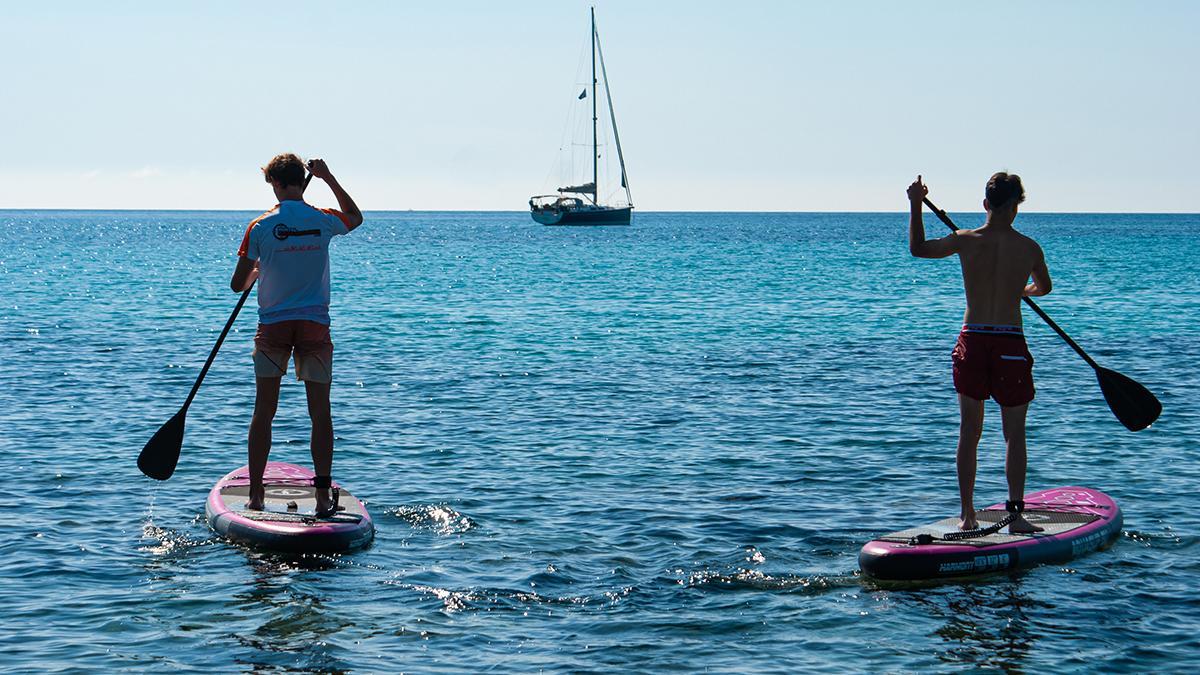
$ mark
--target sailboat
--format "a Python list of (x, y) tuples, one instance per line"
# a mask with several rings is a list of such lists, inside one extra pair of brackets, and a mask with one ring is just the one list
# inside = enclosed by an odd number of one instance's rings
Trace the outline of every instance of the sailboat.
[[(592, 170), (591, 181), (558, 188), (557, 194), (533, 196), (529, 201), (532, 219), (544, 225), (629, 225), (633, 206), (612, 103), (612, 99), (595, 21), (594, 6), (591, 11), (591, 166)], [(600, 174), (599, 169), (600, 147), (598, 135), (597, 96), (597, 56), (599, 63), (614, 140), (620, 165), (620, 184), (625, 193), (625, 204), (605, 205), (600, 202)], [(578, 98), (583, 99), (587, 94), (586, 87)]]

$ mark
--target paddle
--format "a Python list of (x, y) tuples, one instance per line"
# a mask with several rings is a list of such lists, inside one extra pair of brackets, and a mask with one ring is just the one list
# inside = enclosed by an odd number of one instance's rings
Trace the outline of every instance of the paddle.
[[(1022, 298), (1063, 340), (1093, 368), (1105, 399), (1113, 413), (1121, 423), (1131, 431), (1138, 431), (1149, 427), (1158, 417), (1162, 409), (1161, 404), (1153, 394), (1139, 383), (1120, 373), (1101, 367), (1061, 328), (1029, 297)], [(935, 206), (928, 198), (923, 198), (924, 204), (930, 208), (937, 217), (953, 231), (958, 229), (944, 211)]]
[[(138, 467), (146, 475), (157, 480), (167, 480), (172, 476), (180, 456), (184, 435), (185, 419), (187, 411), (196, 395), (224, 340), (253, 288), (253, 281), (242, 294), (236, 304), (209, 356), (183, 405), (176, 414), (160, 427), (144, 446), (137, 460)], [(306, 189), (313, 176), (310, 172), (304, 180), (302, 191)]]

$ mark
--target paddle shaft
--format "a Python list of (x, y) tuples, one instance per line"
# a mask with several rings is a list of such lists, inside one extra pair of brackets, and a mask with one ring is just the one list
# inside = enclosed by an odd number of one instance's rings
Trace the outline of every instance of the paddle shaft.
[(243, 292), (210, 353), (182, 408), (184, 411), (190, 406), (226, 337), (252, 290), (253, 283)]
[[(1022, 299), (1080, 356), (1095, 370), (1099, 370), (1100, 366), (1060, 327), (1029, 297), (1023, 295)], [(922, 202), (945, 224), (953, 231), (959, 230), (945, 212), (932, 203), (926, 196)]]
[[(237, 302), (218, 339), (214, 345), (208, 357), (181, 410), (186, 410), (193, 401), (223, 342), (250, 294), (253, 288), (254, 282), (251, 282)], [(312, 179), (313, 175), (309, 172), (305, 177), (302, 187), (302, 192), (307, 188)]]

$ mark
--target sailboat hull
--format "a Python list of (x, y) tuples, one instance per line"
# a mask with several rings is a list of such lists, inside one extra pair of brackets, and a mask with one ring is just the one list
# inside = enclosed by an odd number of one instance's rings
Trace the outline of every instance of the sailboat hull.
[(632, 207), (606, 207), (602, 206), (578, 209), (540, 209), (531, 211), (531, 216), (535, 221), (544, 225), (579, 226), (630, 226)]

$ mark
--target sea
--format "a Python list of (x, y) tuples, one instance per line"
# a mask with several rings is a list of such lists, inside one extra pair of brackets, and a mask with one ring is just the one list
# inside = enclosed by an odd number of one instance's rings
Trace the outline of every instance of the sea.
[[(1038, 391), (1029, 413), (1029, 490), (1080, 484), (1113, 495), (1125, 513), (1123, 534), (1112, 548), (1062, 563), (954, 582), (884, 585), (859, 573), (858, 550), (872, 537), (957, 514), (954, 454), (959, 419), (949, 360), (964, 305), (958, 262), (909, 257), (904, 213), (637, 213), (630, 227), (559, 228), (536, 225), (522, 212), (369, 212), (362, 227), (332, 245), (335, 478), (366, 501), (378, 528), (373, 546), (350, 554), (289, 557), (247, 549), (213, 534), (203, 504), (215, 480), (243, 464), (253, 397), (254, 298), (241, 313), (187, 414), (185, 440), (176, 474), (163, 483), (141, 475), (134, 461), (148, 438), (180, 408), (238, 298), (227, 286), (251, 211), (0, 211), (0, 599), (0, 671), (94, 673), (961, 672), (1189, 672), (1200, 657), (1200, 501), (1200, 377), (1200, 215), (1022, 213), (1016, 226), (1041, 241), (1055, 285), (1038, 304), (1101, 365), (1141, 382), (1163, 402), (1162, 416), (1149, 430), (1129, 433), (1108, 410), (1092, 369), (1029, 309), (1024, 316)], [(310, 462), (303, 385), (288, 377), (283, 387), (271, 459)], [(978, 506), (1005, 499), (1000, 411), (989, 401), (979, 455)], [(957, 213), (960, 227), (979, 226), (983, 214)], [(930, 237), (945, 228), (927, 214)]]

